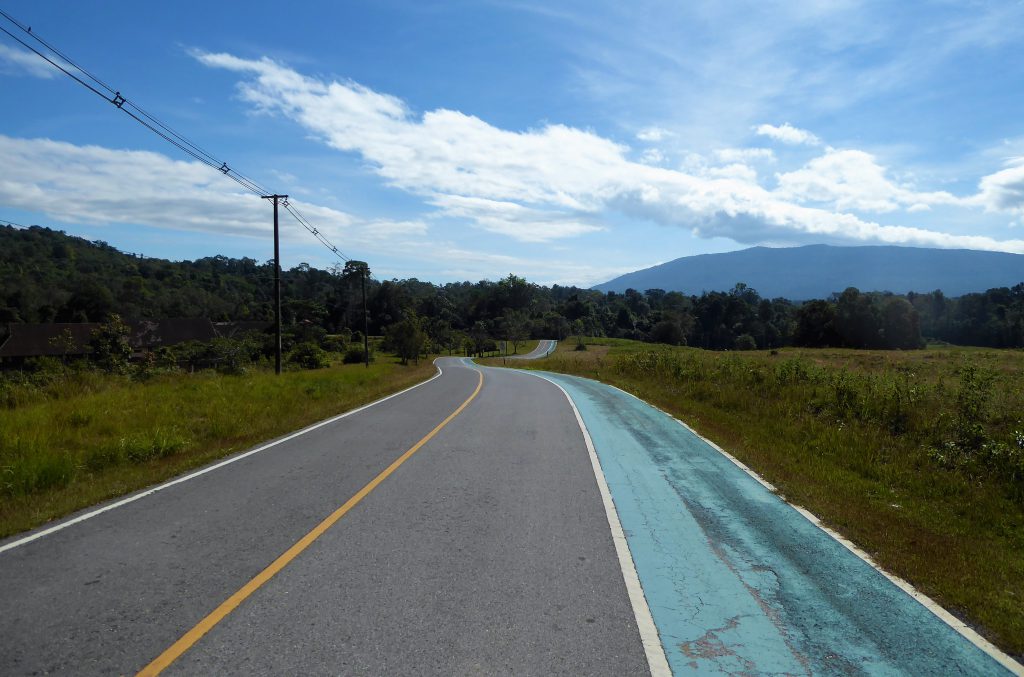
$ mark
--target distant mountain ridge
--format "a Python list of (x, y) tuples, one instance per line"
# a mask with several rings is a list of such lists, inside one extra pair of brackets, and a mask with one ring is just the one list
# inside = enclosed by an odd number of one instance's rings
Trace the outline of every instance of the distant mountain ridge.
[(890, 291), (896, 293), (941, 291), (951, 297), (998, 287), (1011, 287), (1024, 281), (1024, 255), (970, 250), (937, 249), (891, 246), (852, 246), (808, 245), (790, 248), (755, 247), (734, 252), (683, 257), (660, 265), (626, 274), (594, 287), (603, 292), (622, 292), (629, 288), (641, 291), (653, 288), (699, 295), (705, 291), (729, 291), (737, 282), (743, 282), (766, 298), (782, 297), (793, 300), (823, 298), (853, 286), (863, 291)]

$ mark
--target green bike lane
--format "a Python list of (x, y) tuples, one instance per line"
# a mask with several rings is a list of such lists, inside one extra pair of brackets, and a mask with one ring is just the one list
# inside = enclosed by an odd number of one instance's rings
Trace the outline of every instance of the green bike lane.
[(591, 436), (668, 662), (674, 674), (969, 674), (1024, 674), (1020, 666), (989, 645), (983, 650), (697, 435), (666, 414), (620, 390), (590, 380), (546, 372), (531, 372), (560, 386), (574, 402)]

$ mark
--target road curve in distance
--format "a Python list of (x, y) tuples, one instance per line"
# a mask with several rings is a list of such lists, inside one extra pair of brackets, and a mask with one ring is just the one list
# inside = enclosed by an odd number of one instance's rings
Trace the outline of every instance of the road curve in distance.
[(544, 358), (554, 352), (558, 342), (555, 340), (540, 340), (537, 347), (529, 353), (524, 355), (516, 355), (508, 356), (509, 359), (517, 359), (530, 360)]

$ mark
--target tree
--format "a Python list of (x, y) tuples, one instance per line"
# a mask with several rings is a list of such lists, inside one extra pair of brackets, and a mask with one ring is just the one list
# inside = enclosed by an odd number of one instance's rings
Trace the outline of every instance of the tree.
[(734, 346), (734, 350), (745, 351), (756, 350), (757, 348), (756, 340), (749, 334), (742, 334), (735, 339)]
[(870, 296), (862, 293), (854, 287), (849, 287), (837, 298), (836, 309), (835, 328), (847, 347), (858, 348), (871, 348), (882, 347), (882, 329), (877, 309), (874, 305)]
[[(498, 292), (496, 300), (502, 308), (508, 308), (514, 310), (523, 310), (529, 307), (536, 287), (529, 283), (524, 278), (510, 274), (498, 282)], [(498, 313), (501, 309), (495, 309)]]
[(664, 319), (656, 324), (651, 331), (650, 337), (652, 341), (672, 345), (681, 345), (686, 343), (685, 335), (682, 328), (678, 322), (670, 319)]
[(523, 311), (507, 310), (500, 319), (499, 324), (500, 329), (503, 340), (512, 344), (514, 354), (518, 352), (518, 347), (529, 337), (529, 321), (527, 316)]
[(70, 329), (65, 329), (57, 335), (49, 339), (49, 344), (53, 347), (60, 351), (62, 363), (67, 367), (67, 360), (68, 354), (72, 352), (76, 347), (76, 342)]
[(407, 365), (411, 359), (417, 362), (427, 337), (421, 328), (419, 319), (415, 317), (408, 317), (387, 327), (385, 331), (385, 342), (401, 359), (402, 365)]
[(132, 353), (132, 349), (129, 341), (130, 335), (130, 327), (116, 314), (112, 314), (107, 321), (94, 331), (90, 342), (93, 360), (103, 369), (112, 373), (122, 373), (126, 371)]
[(902, 298), (896, 297), (890, 297), (883, 302), (881, 310), (882, 322), (882, 328), (885, 346), (892, 349), (915, 349), (923, 346), (920, 329), (918, 314), (910, 302)]
[(482, 321), (475, 322), (470, 331), (470, 336), (475, 354), (482, 356), (487, 344), (490, 339), (490, 333), (486, 322)]
[(795, 345), (807, 347), (832, 347), (839, 346), (842, 341), (835, 328), (836, 309), (834, 304), (823, 300), (816, 300), (803, 304), (797, 311), (797, 322), (793, 337), (793, 341)]

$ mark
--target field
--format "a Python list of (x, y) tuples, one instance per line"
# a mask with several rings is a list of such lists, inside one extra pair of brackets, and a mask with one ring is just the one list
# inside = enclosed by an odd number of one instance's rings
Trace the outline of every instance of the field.
[(138, 380), (88, 370), (55, 376), (48, 384), (9, 385), (3, 391), (0, 412), (0, 537), (25, 530), (75, 510), (150, 485), (209, 462), (423, 381), (435, 372), (430, 360), (403, 367), (393, 358), (381, 354), (372, 366), (338, 364), (326, 369), (284, 372), (279, 378), (264, 369), (233, 377), (214, 373), (169, 373)]
[(791, 503), (802, 505), (871, 554), (882, 567), (906, 579), (1013, 655), (1024, 653), (1024, 352), (944, 347), (910, 352), (788, 349), (768, 352), (712, 352), (615, 340), (593, 340), (586, 351), (574, 351), (575, 341), (565, 342), (551, 358), (517, 366), (580, 375), (616, 385), (677, 416), (742, 460), (774, 485)]

